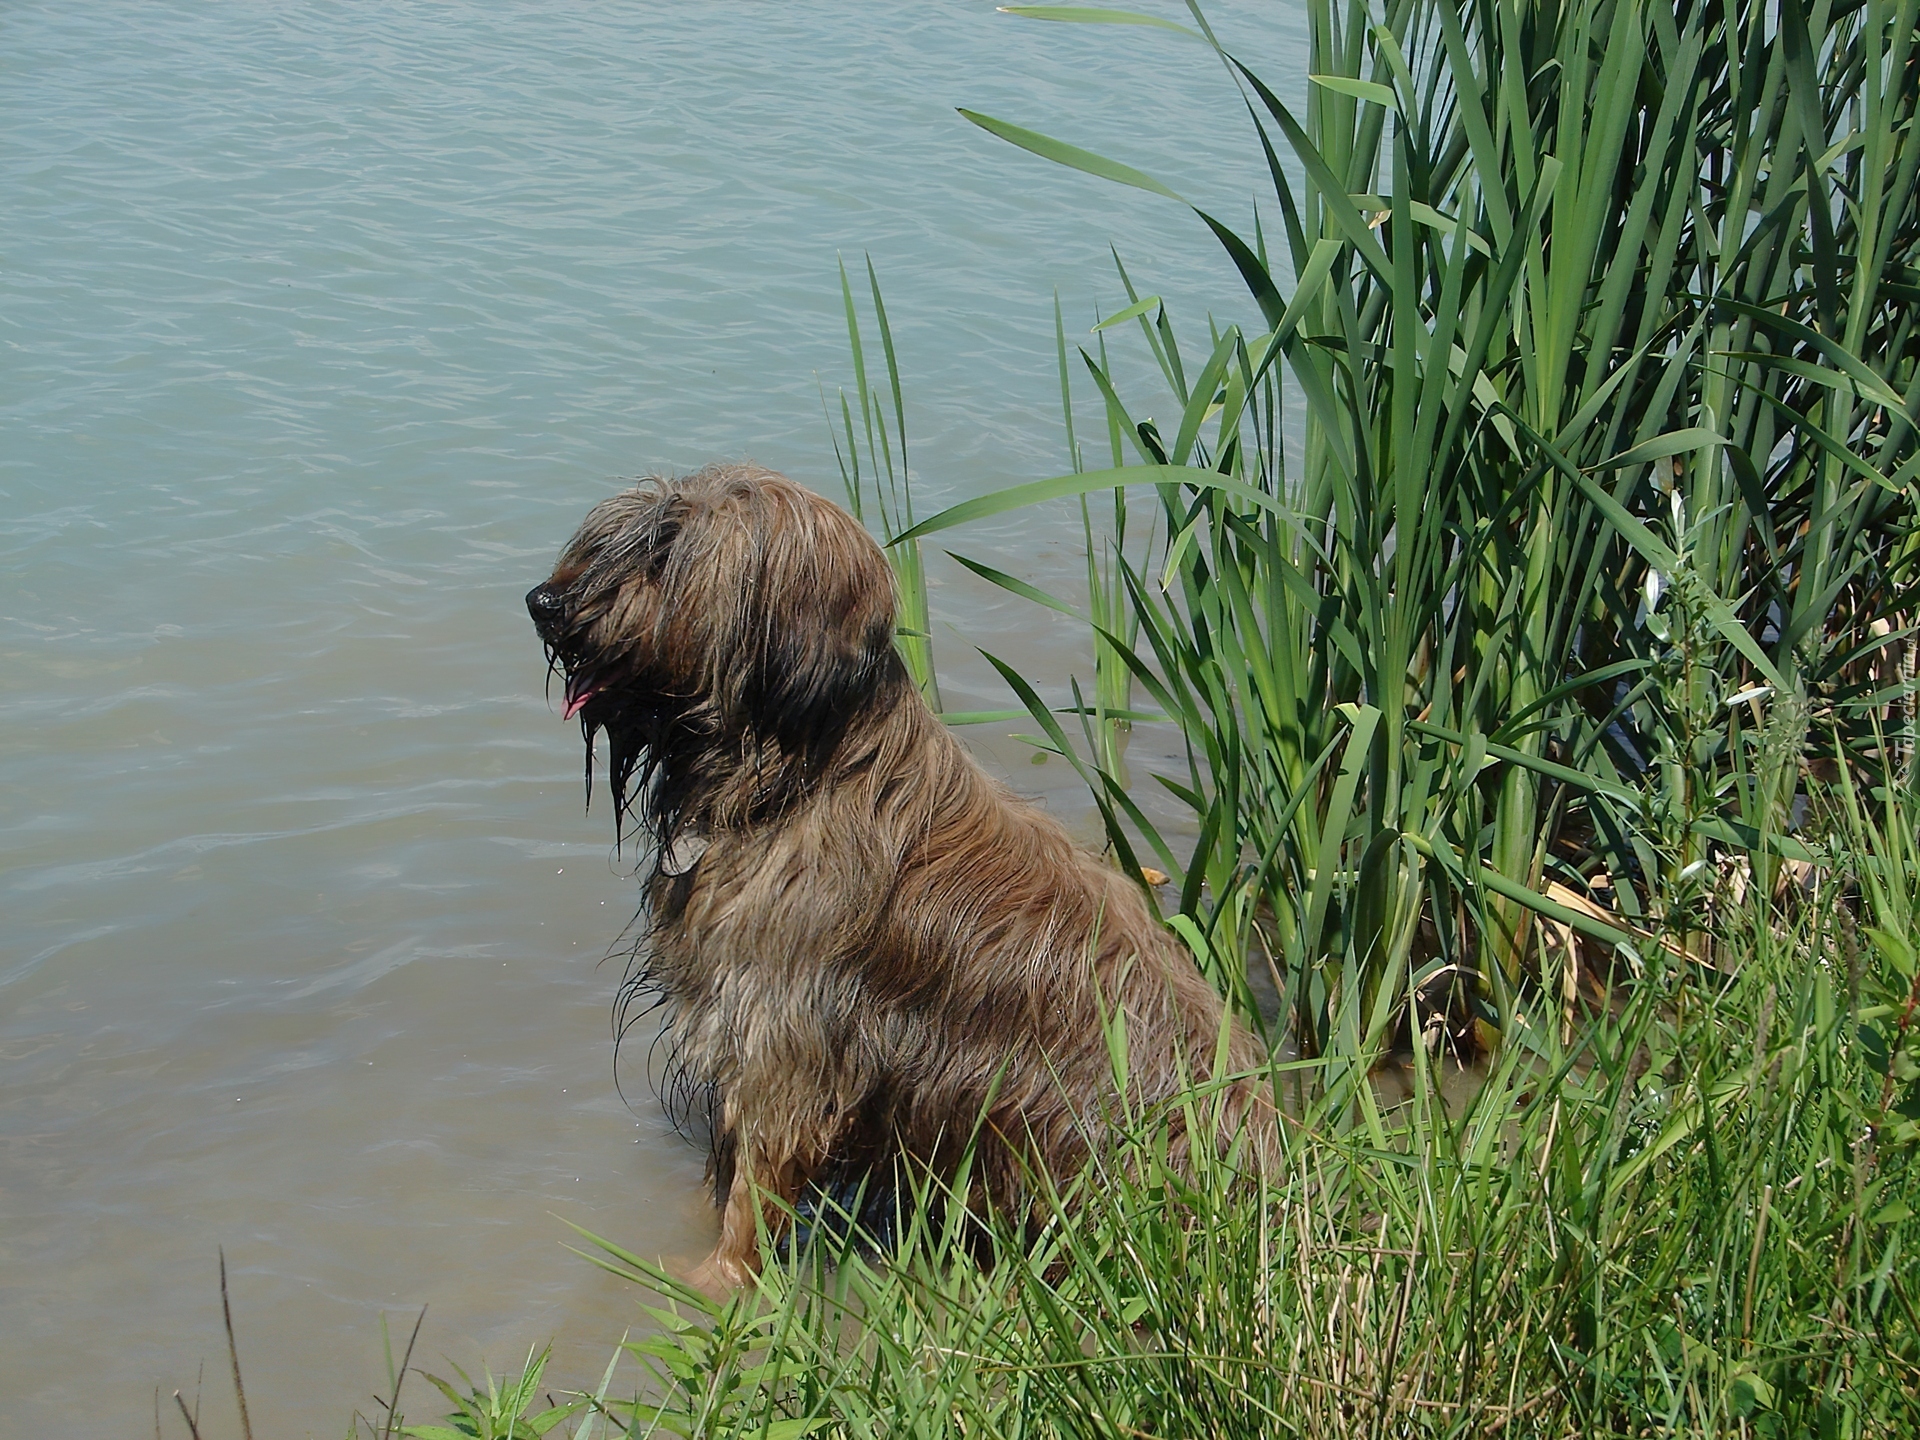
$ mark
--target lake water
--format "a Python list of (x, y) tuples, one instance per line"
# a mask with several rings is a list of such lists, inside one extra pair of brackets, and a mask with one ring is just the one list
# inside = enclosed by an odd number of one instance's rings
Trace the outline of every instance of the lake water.
[[(578, 729), (559, 719), (521, 600), (590, 503), (633, 474), (754, 458), (832, 494), (839, 483), (820, 399), (850, 377), (835, 258), (873, 254), (900, 343), (921, 509), (1065, 469), (1051, 328), (1056, 287), (1075, 335), (1123, 303), (1108, 242), (1203, 342), (1206, 311), (1245, 321), (1252, 307), (1195, 217), (1170, 202), (1066, 172), (994, 140), (953, 113), (962, 104), (1114, 153), (1243, 225), (1261, 172), (1239, 97), (1207, 50), (1167, 32), (1019, 21), (974, 0), (879, 4), (88, 3), (0, 11), (0, 547), (0, 1433), (131, 1434), (206, 1361), (206, 1433), (234, 1433), (215, 1269), (225, 1246), (253, 1418), (261, 1434), (339, 1434), (382, 1375), (378, 1319), (429, 1309), (417, 1360), (501, 1369), (554, 1338), (556, 1384), (589, 1382), (638, 1313), (633, 1292), (565, 1251), (565, 1219), (667, 1258), (697, 1258), (714, 1234), (698, 1156), (672, 1134), (632, 1068), (616, 1093), (608, 1019), (621, 961), (601, 962), (633, 911), (632, 853), (616, 858), (604, 798), (583, 814)], [(934, 557), (936, 644), (950, 707), (1009, 705), (974, 644), (1049, 678), (1087, 669), (1081, 635)], [(1077, 522), (1066, 506), (965, 531), (960, 549), (1071, 587)], [(1305, 71), (1302, 9), (1241, 0), (1209, 10), (1224, 39), (1294, 94)], [(1072, 776), (987, 727), (968, 734), (986, 761), (1090, 832)]]

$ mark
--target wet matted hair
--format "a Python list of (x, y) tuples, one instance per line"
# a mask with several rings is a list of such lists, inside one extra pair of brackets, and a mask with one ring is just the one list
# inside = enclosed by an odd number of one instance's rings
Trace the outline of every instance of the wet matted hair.
[[(970, 1200), (1017, 1214), (1032, 1204), (1036, 1170), (1064, 1181), (1101, 1149), (1120, 1097), (1106, 1021), (1125, 1016), (1129, 1108), (1166, 1103), (1224, 1061), (1231, 1074), (1254, 1070), (1261, 1050), (1150, 911), (1136, 884), (1075, 845), (1057, 822), (986, 774), (924, 703), (896, 652), (894, 578), (877, 544), (846, 511), (783, 477), (751, 465), (714, 465), (678, 479), (653, 478), (596, 506), (526, 603), (586, 739), (591, 791), (594, 732), (604, 732), (616, 822), (645, 830), (644, 925), (634, 980), (664, 1006), (670, 1110), (704, 1109), (722, 1230), (701, 1279), (735, 1287), (758, 1266), (757, 1224), (778, 1235), (791, 1208), (860, 1191), (867, 1212), (891, 1203), (902, 1163), (949, 1181), (971, 1145)], [(1229, 1128), (1272, 1113), (1254, 1082), (1235, 1082), (1221, 1113)]]

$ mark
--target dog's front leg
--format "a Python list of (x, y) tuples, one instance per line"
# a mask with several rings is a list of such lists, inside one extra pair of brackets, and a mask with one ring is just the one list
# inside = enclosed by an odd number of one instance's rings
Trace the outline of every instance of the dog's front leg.
[(762, 1145), (744, 1143), (722, 1210), (720, 1235), (713, 1251), (688, 1279), (698, 1288), (717, 1300), (743, 1287), (758, 1272), (760, 1260), (759, 1235), (762, 1223), (771, 1236), (786, 1225), (799, 1192), (799, 1167), (791, 1157), (775, 1157)]

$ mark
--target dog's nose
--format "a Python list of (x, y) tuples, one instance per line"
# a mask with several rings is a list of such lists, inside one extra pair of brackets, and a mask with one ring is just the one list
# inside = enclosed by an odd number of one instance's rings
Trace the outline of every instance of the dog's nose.
[(544, 633), (547, 627), (561, 620), (564, 609), (564, 599), (547, 583), (543, 582), (530, 590), (524, 598), (530, 615), (537, 628)]

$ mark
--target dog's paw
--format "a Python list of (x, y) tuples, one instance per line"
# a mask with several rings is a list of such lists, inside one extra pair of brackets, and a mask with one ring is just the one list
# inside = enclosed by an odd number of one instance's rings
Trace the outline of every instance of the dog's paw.
[(686, 1283), (717, 1303), (724, 1303), (748, 1285), (753, 1277), (751, 1269), (717, 1249), (683, 1277)]

